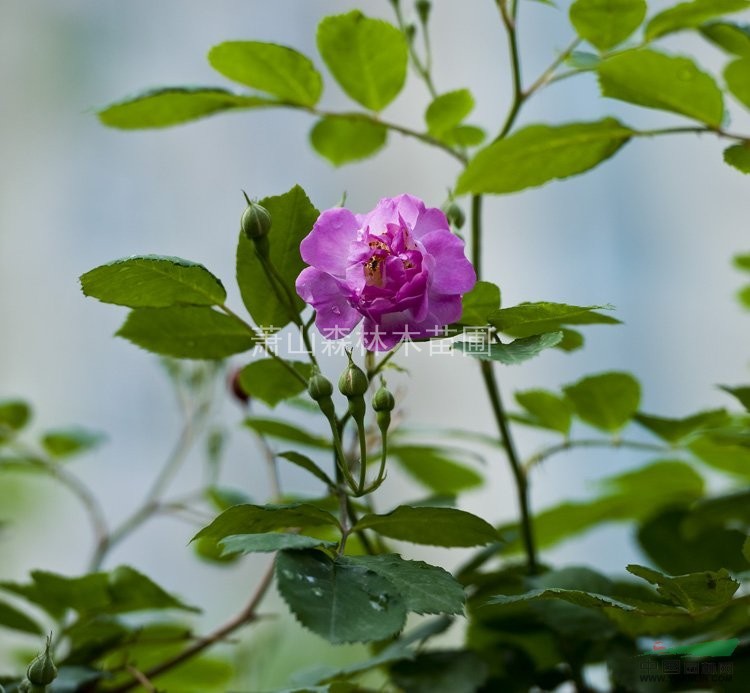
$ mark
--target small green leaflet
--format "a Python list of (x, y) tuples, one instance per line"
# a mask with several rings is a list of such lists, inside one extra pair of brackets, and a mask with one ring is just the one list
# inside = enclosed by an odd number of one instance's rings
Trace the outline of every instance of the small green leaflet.
[(224, 76), (232, 80), (268, 93), (285, 102), (312, 107), (318, 102), (323, 88), (322, 77), (308, 57), (293, 49), (272, 43), (253, 41), (228, 41), (215, 46), (209, 51), (208, 58), (210, 65)]
[(421, 544), (450, 547), (461, 546), (465, 547), (484, 545), (498, 540), (499, 536), (496, 530), (484, 520), (467, 512), (451, 508), (400, 506), (389, 513), (382, 515), (369, 514), (360, 519), (354, 530), (370, 529), (390, 538)]
[(451, 451), (429, 446), (411, 445), (390, 445), (388, 452), (407, 473), (436, 494), (456, 494), (482, 485), (483, 477), (474, 470), (455, 461), (450, 455)]
[(629, 373), (609, 372), (584, 378), (576, 383), (563, 388), (566, 395), (573, 405), (578, 416), (587, 423), (602, 430), (613, 433), (623, 427), (636, 413), (640, 400), (640, 385)]
[(310, 458), (295, 451), (285, 451), (277, 454), (277, 457), (282, 458), (309, 472), (314, 476), (331, 488), (336, 486), (335, 482)]
[(454, 346), (465, 354), (481, 360), (488, 360), (497, 361), (506, 365), (516, 365), (524, 362), (536, 356), (544, 350), (558, 345), (564, 337), (562, 331), (557, 331), (515, 339), (508, 343), (473, 343), (469, 341), (461, 342), (456, 342)]
[(99, 118), (102, 123), (108, 126), (121, 129), (144, 129), (168, 127), (199, 119), (222, 111), (275, 106), (280, 104), (276, 101), (254, 96), (240, 96), (226, 90), (210, 87), (200, 88), (187, 88), (176, 87), (156, 89), (149, 91), (134, 97), (111, 105), (99, 112)]
[(35, 635), (41, 635), (43, 632), (42, 628), (33, 620), (23, 612), (12, 606), (4, 602), (0, 602), (0, 627), (18, 631)]
[(323, 437), (315, 435), (294, 425), (275, 419), (269, 419), (258, 417), (249, 417), (244, 420), (243, 424), (251, 429), (260, 435), (266, 436), (277, 439), (284, 440), (315, 448), (330, 450), (332, 443), (327, 439)]
[(107, 438), (104, 434), (79, 428), (70, 428), (66, 429), (58, 429), (47, 431), (43, 436), (41, 440), (42, 445), (48, 454), (57, 458), (64, 458), (85, 452), (101, 444)]
[(641, 413), (636, 414), (635, 420), (656, 435), (666, 441), (673, 444), (678, 443), (686, 437), (702, 429), (720, 426), (728, 422), (729, 416), (723, 408), (699, 413), (680, 419), (667, 418)]
[(375, 111), (380, 111), (396, 97), (403, 87), (407, 74), (408, 49), (405, 37), (397, 28), (383, 20), (368, 18), (357, 9), (345, 14), (326, 17), (319, 24), (317, 34), (317, 45), (322, 58), (341, 88), (353, 99), (366, 108)]
[(31, 408), (26, 402), (19, 400), (0, 400), (0, 428), (5, 427), (14, 430), (20, 430), (27, 424), (31, 417)]
[(571, 5), (569, 14), (571, 22), (580, 36), (601, 51), (606, 51), (616, 46), (625, 40), (639, 27), (646, 15), (646, 0), (577, 0)]
[(461, 89), (438, 95), (429, 105), (425, 113), (425, 119), (429, 134), (438, 137), (460, 124), (471, 112), (474, 108), (475, 103), (471, 92), (467, 89)]
[(750, 146), (747, 142), (730, 146), (724, 150), (723, 157), (725, 162), (729, 165), (746, 174), (750, 173)]
[(138, 308), (133, 310), (116, 334), (147, 350), (157, 354), (179, 358), (202, 359), (221, 359), (250, 349), (255, 343), (254, 335), (240, 321), (207, 307), (194, 307), (174, 306), (167, 308)]
[(740, 58), (728, 64), (724, 71), (724, 76), (728, 87), (731, 93), (746, 107), (750, 108), (750, 58)]
[(174, 257), (147, 255), (122, 259), (98, 267), (82, 275), (80, 280), (83, 293), (104, 302), (134, 308), (147, 307), (156, 308), (183, 305), (210, 306), (222, 304), (226, 299), (226, 292), (221, 282), (202, 265)]
[(612, 156), (632, 136), (632, 131), (615, 119), (608, 118), (590, 123), (576, 123), (558, 126), (540, 125), (528, 126), (501, 140), (496, 141), (478, 152), (458, 179), (456, 194), (473, 193), (510, 193), (542, 185), (554, 179), (561, 179), (585, 172)]
[(570, 403), (565, 399), (549, 391), (539, 389), (520, 392), (515, 393), (516, 400), (530, 415), (530, 424), (560, 432), (564, 435), (568, 434), (571, 426), (572, 414)]
[(736, 55), (740, 57), (750, 57), (750, 27), (724, 22), (713, 22), (700, 27), (701, 34), (707, 39), (730, 54)]
[(515, 337), (524, 337), (545, 332), (558, 330), (564, 325), (609, 324), (621, 324), (616, 318), (595, 311), (608, 308), (608, 306), (578, 306), (549, 302), (536, 302), (532, 303), (522, 303), (516, 306), (501, 309), (489, 314), (489, 322), (500, 331)]
[(299, 534), (270, 532), (268, 533), (246, 534), (229, 535), (218, 542), (223, 549), (222, 556), (240, 553), (244, 554), (262, 552), (273, 552), (286, 549), (308, 549), (321, 547), (336, 548), (337, 543)]
[(398, 633), (405, 625), (406, 609), (405, 602), (392, 582), (364, 566), (357, 565), (356, 562), (333, 559), (319, 551), (308, 550), (304, 551), (281, 551), (276, 558), (276, 574), (278, 590), (292, 612), (301, 624), (332, 643), (367, 642), (383, 640)]
[(734, 397), (744, 406), (746, 410), (750, 411), (750, 385), (735, 387), (721, 385), (720, 389), (726, 392)]
[[(239, 381), (242, 388), (247, 394), (260, 400), (272, 407), (284, 400), (299, 394), (305, 390), (305, 384), (291, 373), (276, 359), (269, 358), (252, 362), (243, 368), (239, 374)], [(306, 380), (310, 377), (311, 370), (310, 363), (295, 361), (285, 362)]]
[(490, 282), (478, 281), (469, 293), (465, 294), (462, 299), (462, 315), (458, 322), (459, 325), (479, 327), (488, 324), (488, 316), (500, 309), (501, 299), (501, 293), (499, 287)]
[(750, 3), (746, 0), (695, 0), (691, 2), (682, 3), (661, 12), (652, 17), (646, 25), (645, 38), (649, 41), (673, 32), (699, 27), (708, 21), (716, 17), (741, 11), (750, 7)]
[(636, 49), (618, 53), (602, 61), (597, 69), (602, 95), (646, 107), (673, 112), (715, 127), (721, 126), (724, 115), (724, 107), (722, 93), (713, 78), (701, 71), (693, 61), (687, 58), (671, 56), (648, 49)]
[(327, 116), (319, 120), (313, 127), (310, 133), (310, 141), (315, 150), (335, 166), (339, 166), (368, 158), (376, 153), (385, 146), (387, 139), (387, 127), (368, 118), (356, 115), (342, 115), (340, 116)]

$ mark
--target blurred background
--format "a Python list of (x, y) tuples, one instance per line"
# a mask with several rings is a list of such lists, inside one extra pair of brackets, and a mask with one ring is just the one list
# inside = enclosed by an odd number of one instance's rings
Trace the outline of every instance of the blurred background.
[[(180, 430), (171, 390), (156, 358), (113, 336), (126, 311), (82, 297), (77, 276), (114, 258), (146, 253), (176, 255), (200, 262), (224, 280), (233, 307), (242, 308), (232, 277), (243, 188), (253, 197), (280, 194), (299, 182), (320, 210), (337, 204), (345, 190), (353, 210), (368, 211), (382, 197), (410, 191), (432, 206), (441, 205), (458, 169), (448, 156), (395, 134), (377, 158), (335, 170), (307, 146), (310, 117), (281, 110), (233, 113), (162, 131), (124, 132), (104, 128), (95, 117), (97, 109), (147, 88), (168, 85), (230, 85), (210, 68), (204, 56), (212, 45), (230, 39), (260, 39), (296, 47), (324, 68), (315, 51), (315, 28), (321, 17), (357, 8), (392, 20), (389, 2), (369, 0), (164, 2), (101, 0), (4, 0), (0, 14), (0, 396), (25, 398), (35, 406), (34, 431), (76, 423), (106, 433), (108, 443), (74, 464), (116, 523), (135, 508)], [(551, 350), (522, 367), (505, 368), (499, 373), (508, 403), (514, 389), (555, 388), (600, 370), (631, 370), (644, 384), (642, 410), (673, 417), (731, 403), (714, 385), (740, 383), (748, 376), (747, 321), (733, 296), (742, 279), (729, 268), (732, 255), (747, 249), (747, 179), (721, 162), (722, 143), (709, 136), (675, 136), (629, 143), (616, 157), (588, 175), (510, 196), (485, 199), (485, 278), (500, 285), (505, 306), (528, 300), (614, 305), (622, 326), (588, 328), (586, 349), (569, 354)], [(37, 566), (73, 575), (84, 570), (92, 539), (85, 516), (70, 496), (44, 480), (0, 475), (0, 520), (11, 522), (0, 534), (0, 579), (23, 579)], [(435, 83), (440, 92), (469, 87), (478, 105), (469, 120), (495, 133), (508, 107), (511, 88), (504, 35), (493, 1), (435, 4), (432, 18)], [(105, 568), (128, 562), (207, 612), (199, 627), (211, 627), (236, 611), (269, 559), (246, 559), (238, 568), (222, 569), (196, 561), (186, 545), (195, 528), (173, 519), (157, 519), (113, 551)], [(399, 359), (412, 373), (404, 404), (409, 423), (495, 432), (475, 366), (462, 357), (421, 354)], [(593, 76), (583, 76), (546, 88), (525, 107), (518, 122), (590, 120), (613, 114), (640, 128), (681, 123), (679, 119), (601, 99)], [(585, 494), (592, 481), (645, 459), (624, 451), (592, 450), (555, 458), (533, 478), (533, 504), (536, 509)], [(524, 80), (533, 80), (572, 39), (566, 8), (523, 2), (520, 25)], [(261, 629), (271, 642), (283, 623), (292, 633), (244, 679), (259, 687), (280, 686), (288, 672), (324, 657), (357, 656), (356, 648), (329, 656), (319, 640), (283, 619)], [(261, 503), (269, 494), (268, 478), (251, 436), (239, 426), (242, 411), (221, 392), (220, 419), (233, 434), (225, 465), (227, 478)], [(627, 527), (609, 526), (545, 554), (546, 561), (588, 564), (614, 574), (637, 555)], [(516, 516), (515, 497), (504, 459), (489, 459), (487, 488), (464, 496), (461, 505), (493, 521), (509, 521)], [(419, 128), (429, 97), (412, 71), (403, 94), (384, 113), (389, 119)], [(717, 74), (723, 56), (696, 38), (677, 36), (665, 42), (669, 50), (690, 52)], [(419, 493), (413, 482), (393, 472), (378, 501), (381, 511)], [(332, 109), (352, 107), (325, 72), (324, 106)], [(538, 433), (519, 431), (519, 445), (527, 455), (544, 444)], [(10, 667), (13, 641), (0, 630), (0, 669)], [(201, 465), (196, 462), (178, 481), (176, 489), (194, 487)], [(313, 493), (297, 475), (283, 473), (289, 491)], [(747, 114), (733, 116), (733, 130), (750, 131)], [(461, 554), (444, 552), (432, 557), (450, 568)], [(344, 364), (329, 362), (335, 377)]]

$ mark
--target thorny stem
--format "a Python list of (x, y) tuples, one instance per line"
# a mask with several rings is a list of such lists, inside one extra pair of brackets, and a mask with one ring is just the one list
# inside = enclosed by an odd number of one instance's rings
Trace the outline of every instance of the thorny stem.
[[(142, 673), (148, 680), (152, 680), (194, 657), (210, 647), (224, 639), (233, 632), (257, 619), (257, 608), (271, 585), (274, 573), (274, 561), (269, 566), (248, 603), (243, 610), (211, 633), (197, 640), (183, 651), (146, 671)], [(109, 693), (125, 693), (141, 685), (139, 681), (135, 679), (115, 688), (109, 689)]]
[(523, 467), (527, 473), (537, 466), (553, 456), (566, 451), (577, 448), (624, 448), (659, 453), (667, 453), (672, 449), (667, 446), (623, 439), (613, 438), (611, 439), (589, 439), (567, 440), (544, 449), (529, 458), (524, 462)]

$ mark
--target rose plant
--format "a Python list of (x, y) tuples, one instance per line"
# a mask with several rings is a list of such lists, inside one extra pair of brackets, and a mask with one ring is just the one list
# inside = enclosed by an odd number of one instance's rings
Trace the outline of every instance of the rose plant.
[[(509, 47), (511, 106), (487, 143), (485, 130), (465, 122), (475, 103), (469, 89), (438, 93), (430, 62), (430, 1), (417, 0), (411, 20), (398, 0), (391, 0), (393, 23), (354, 12), (323, 18), (317, 30), (318, 51), (330, 74), (360, 110), (336, 112), (319, 108), (323, 77), (311, 59), (290, 47), (258, 41), (231, 41), (212, 48), (208, 61), (222, 75), (254, 91), (221, 88), (162, 88), (112, 105), (98, 114), (104, 125), (124, 129), (166, 127), (227, 111), (286, 107), (314, 116), (311, 147), (336, 166), (374, 156), (395, 132), (440, 150), (461, 166), (442, 208), (406, 193), (382, 200), (367, 214), (330, 206), (321, 214), (300, 186), (248, 203), (241, 217), (236, 267), (243, 312), (228, 304), (224, 283), (201, 264), (173, 257), (138, 255), (95, 267), (80, 278), (84, 295), (130, 309), (118, 335), (162, 358), (185, 407), (185, 437), (129, 518), (112, 526), (96, 496), (71, 467), (58, 465), (101, 441), (81, 430), (48, 432), (34, 445), (25, 430), (31, 411), (23, 401), (0, 402), (0, 467), (47, 473), (76, 494), (86, 510), (96, 539), (88, 569), (74, 578), (39, 569), (25, 583), (0, 582), (0, 627), (22, 634), (31, 644), (17, 670), (1, 680), (5, 691), (91, 692), (243, 690), (227, 660), (236, 635), (259, 620), (259, 606), (273, 584), (298, 623), (330, 643), (368, 643), (370, 656), (353, 665), (294, 673), (285, 691), (592, 691), (605, 685), (614, 691), (682, 690), (699, 686), (742, 692), (750, 679), (750, 543), (748, 417), (750, 386), (722, 386), (732, 406), (671, 418), (642, 411), (640, 382), (617, 366), (565, 385), (518, 391), (512, 412), (501, 389), (502, 370), (555, 348), (571, 353), (583, 347), (585, 326), (620, 322), (602, 305), (579, 306), (550, 301), (501, 306), (499, 287), (482, 277), (484, 195), (510, 194), (589, 171), (613, 156), (632, 139), (705, 132), (729, 143), (723, 159), (741, 173), (750, 173), (750, 136), (727, 130), (726, 96), (750, 107), (750, 31), (725, 16), (748, 8), (746, 0), (693, 0), (649, 15), (644, 0), (575, 0), (569, 9), (572, 41), (533, 82), (522, 82), (517, 1), (497, 0), (498, 17)], [(213, 517), (193, 534), (192, 544), (203, 559), (225, 563), (275, 556), (232, 618), (199, 636), (184, 617), (196, 610), (129, 565), (104, 570), (112, 548), (163, 509), (200, 509)], [(457, 431), (440, 432), (429, 446), (420, 441), (400, 411), (398, 349), (414, 340), (461, 352), (477, 363), (497, 430), (491, 435)], [(245, 364), (230, 380), (242, 404), (281, 406), (292, 421), (248, 413), (243, 424), (254, 433), (271, 474), (273, 495), (265, 505), (221, 484), (222, 437), (208, 427), (214, 380), (223, 377), (222, 361), (237, 354)], [(551, 83), (594, 73), (604, 96), (689, 120), (657, 129), (641, 129), (613, 119), (517, 126), (524, 104)], [(630, 448), (644, 456), (643, 465), (607, 479), (598, 496), (532, 509), (529, 490), (536, 468), (560, 453), (588, 448)], [(552, 565), (544, 551), (608, 521), (631, 523), (644, 564), (619, 565), (611, 576), (586, 567)], [(517, 500), (518, 519), (503, 524), (459, 508), (458, 495), (483, 483), (464, 438), (509, 467)], [(661, 40), (678, 32), (696, 32), (728, 56), (723, 85), (688, 57), (668, 53)], [(403, 89), (409, 62), (430, 93), (423, 124), (414, 127), (388, 121), (379, 115)], [(197, 431), (206, 431), (206, 485), (184, 498), (170, 498), (170, 483)], [(424, 488), (423, 499), (395, 506), (378, 491), (394, 467), (413, 476)], [(408, 557), (408, 550), (393, 541), (468, 550), (453, 570)], [(279, 466), (291, 464), (309, 474), (317, 494), (293, 497), (280, 486)], [(514, 438), (517, 425), (542, 431), (554, 441), (525, 456)], [(293, 359), (270, 338), (282, 329), (300, 338), (304, 359)], [(351, 346), (332, 363), (319, 357), (319, 337)], [(682, 646), (644, 654), (654, 637)], [(461, 203), (471, 210), (466, 257)], [(312, 411), (325, 435), (305, 427)], [(738, 270), (750, 270), (750, 255), (736, 257)], [(696, 655), (715, 668), (693, 672)], [(241, 646), (235, 661), (253, 659)], [(688, 648), (710, 641), (699, 656)], [(24, 669), (50, 632), (43, 651)]]

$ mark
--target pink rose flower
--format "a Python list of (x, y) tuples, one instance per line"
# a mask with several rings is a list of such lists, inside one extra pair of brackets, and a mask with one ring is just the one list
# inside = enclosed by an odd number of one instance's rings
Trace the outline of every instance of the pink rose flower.
[(465, 256), (463, 241), (451, 232), (445, 214), (437, 208), (426, 208), (422, 201), (405, 193), (395, 198), (383, 198), (369, 214), (357, 215), (342, 207), (324, 211), (300, 246), (301, 257), (308, 265), (296, 279), (296, 290), (300, 297), (315, 309), (317, 329), (328, 339), (339, 339), (348, 335), (364, 317), (363, 341), (370, 350), (388, 350), (403, 340), (438, 336), (445, 326), (459, 319), (462, 311), (461, 296), (472, 289), (476, 281), (474, 268)]

